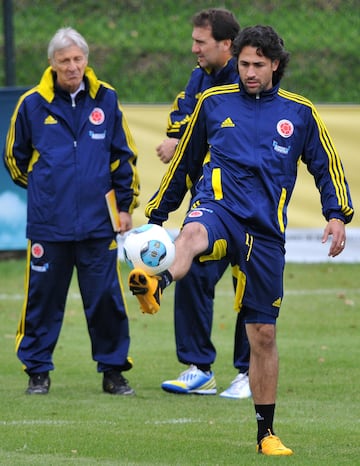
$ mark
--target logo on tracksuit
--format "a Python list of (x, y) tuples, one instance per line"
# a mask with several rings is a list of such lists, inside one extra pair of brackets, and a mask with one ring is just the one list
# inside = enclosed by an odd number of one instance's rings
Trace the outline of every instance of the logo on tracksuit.
[(39, 243), (34, 243), (31, 248), (31, 252), (33, 257), (38, 259), (42, 257), (44, 254), (44, 250), (43, 246)]
[(105, 116), (104, 112), (101, 108), (97, 107), (95, 107), (92, 111), (89, 117), (89, 121), (93, 124), (96, 125), (100, 125), (104, 122), (105, 118)]
[(291, 137), (294, 131), (294, 126), (292, 122), (286, 119), (281, 119), (277, 124), (277, 130), (281, 137), (287, 138)]

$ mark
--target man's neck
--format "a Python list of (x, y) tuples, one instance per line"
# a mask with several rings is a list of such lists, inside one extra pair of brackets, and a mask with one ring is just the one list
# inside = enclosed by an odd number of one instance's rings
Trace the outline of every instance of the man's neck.
[(229, 61), (232, 57), (231, 55), (230, 55), (226, 57), (222, 64), (221, 64), (211, 67), (211, 70), (215, 73), (216, 73), (222, 69), (227, 65)]
[(80, 85), (76, 91), (72, 92), (70, 92), (71, 98), (74, 99), (79, 92), (85, 89), (85, 86), (84, 81), (81, 81)]

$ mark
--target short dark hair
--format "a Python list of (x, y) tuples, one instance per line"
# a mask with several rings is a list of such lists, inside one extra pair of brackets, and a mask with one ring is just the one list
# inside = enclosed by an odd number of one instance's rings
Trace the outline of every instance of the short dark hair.
[(255, 25), (257, 26), (247, 27), (242, 30), (235, 39), (233, 43), (233, 54), (237, 60), (242, 50), (246, 46), (256, 47), (259, 53), (272, 61), (279, 60), (279, 65), (277, 69), (273, 74), (273, 85), (279, 82), (283, 76), (290, 59), (290, 53), (285, 50), (283, 40), (271, 26)]
[(218, 41), (230, 39), (232, 42), (240, 31), (240, 26), (233, 13), (226, 9), (220, 8), (211, 8), (209, 9), (203, 10), (194, 15), (192, 21), (194, 27), (210, 27), (212, 31), (212, 35), (215, 40)]

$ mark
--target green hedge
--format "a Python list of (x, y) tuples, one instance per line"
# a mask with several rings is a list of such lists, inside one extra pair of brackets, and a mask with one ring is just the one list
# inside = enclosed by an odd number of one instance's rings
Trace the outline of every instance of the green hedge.
[[(14, 41), (16, 50), (16, 86), (26, 86), (36, 84), (47, 62), (46, 54), (48, 41), (59, 27), (72, 26), (79, 30), (90, 43), (90, 62), (100, 78), (110, 82), (118, 89), (122, 102), (127, 103), (133, 102), (152, 103), (172, 101), (179, 90), (184, 88), (195, 60), (191, 52), (191, 16), (202, 8), (220, 6), (228, 8), (235, 13), (242, 27), (259, 23), (272, 25), (282, 36), (292, 57), (287, 74), (283, 81), (283, 87), (306, 96), (316, 102), (339, 102), (358, 103), (360, 75), (359, 58), (360, 40), (359, 27), (360, 3), (356, 0), (281, 0), (225, 1), (157, 0), (131, 0), (105, 1), (85, 0), (76, 3), (71, 0), (59, 0), (51, 2), (44, 0), (13, 0)], [(0, 87), (5, 84), (3, 54), (0, 58)]]

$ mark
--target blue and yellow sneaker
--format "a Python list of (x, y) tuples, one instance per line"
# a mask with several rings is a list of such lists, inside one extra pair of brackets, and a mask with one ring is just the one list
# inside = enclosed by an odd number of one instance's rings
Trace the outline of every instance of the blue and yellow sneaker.
[(199, 369), (195, 365), (191, 365), (188, 369), (181, 373), (177, 379), (173, 380), (169, 380), (162, 383), (161, 388), (168, 392), (178, 394), (191, 394), (212, 395), (216, 395), (216, 383), (214, 374), (212, 371), (204, 372)]

